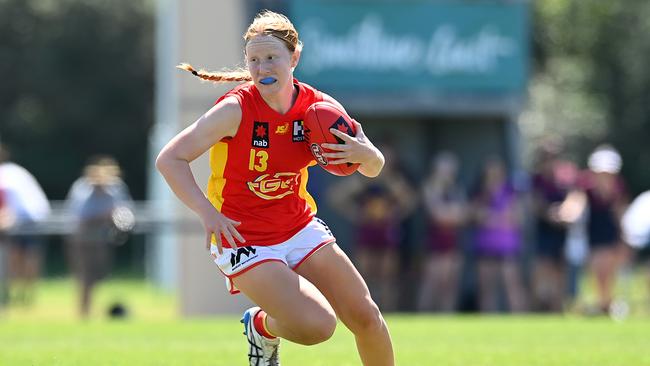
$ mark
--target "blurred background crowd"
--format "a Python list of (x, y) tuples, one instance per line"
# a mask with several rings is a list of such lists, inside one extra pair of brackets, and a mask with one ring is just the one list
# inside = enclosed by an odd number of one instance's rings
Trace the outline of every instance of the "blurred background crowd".
[[(240, 21), (229, 27), (238, 35), (256, 12), (266, 8), (286, 13), (295, 22), (306, 46), (297, 76), (339, 99), (386, 155), (387, 164), (379, 178), (335, 177), (312, 167), (309, 185), (319, 204), (319, 216), (327, 221), (365, 278), (378, 304), (387, 311), (488, 312), (558, 312), (575, 310), (599, 315), (619, 306), (620, 289), (631, 275), (645, 271), (650, 225), (647, 191), (650, 185), (650, 70), (646, 67), (650, 44), (648, 1), (498, 0), (413, 1), (401, 5), (393, 1), (305, 1), (179, 2), (168, 0), (0, 0), (0, 146), (0, 306), (28, 306), (39, 299), (34, 284), (41, 278), (73, 277), (79, 290), (79, 315), (88, 316), (94, 285), (111, 274), (167, 285), (158, 267), (167, 247), (156, 239), (173, 225), (182, 233), (193, 228), (187, 216), (170, 216), (156, 187), (160, 178), (151, 172), (163, 125), (175, 132), (184, 126), (163, 124), (171, 114), (166, 92), (186, 87), (168, 82), (176, 62), (189, 61), (215, 69), (235, 65), (189, 49), (198, 34), (213, 42), (199, 42), (198, 48), (216, 54), (222, 44), (218, 30), (229, 25), (216, 10), (199, 18), (201, 8), (243, 8)], [(194, 109), (180, 113), (183, 125), (191, 122), (224, 92), (204, 83), (198, 90), (177, 98)], [(420, 40), (398, 31), (416, 25), (412, 33), (431, 40), (427, 61), (430, 72), (420, 71), (414, 60), (409, 71), (390, 62), (411, 62), (403, 50), (415, 52)], [(177, 34), (187, 46), (171, 56), (165, 53)], [(386, 42), (386, 55), (372, 42)], [(231, 57), (241, 61), (240, 43)], [(650, 307), (650, 279), (644, 300)], [(585, 286), (594, 296), (585, 301)], [(340, 52), (340, 46), (361, 54)], [(202, 243), (180, 243), (181, 248)]]
[[(353, 224), (352, 250), (360, 270), (368, 280), (370, 288), (385, 309), (405, 308), (420, 311), (543, 312), (584, 311), (590, 314), (608, 313), (615, 297), (615, 288), (618, 276), (639, 261), (637, 248), (649, 241), (648, 212), (636, 213), (628, 212), (629, 196), (621, 171), (622, 157), (611, 145), (599, 145), (582, 164), (567, 158), (559, 139), (550, 139), (540, 146), (534, 166), (524, 179), (515, 180), (507, 174), (504, 161), (494, 156), (486, 157), (474, 181), (467, 184), (458, 180), (459, 159), (450, 151), (441, 151), (433, 157), (425, 180), (412, 182), (392, 161), (378, 179), (371, 180), (356, 176), (342, 181), (330, 188), (330, 202), (342, 215), (346, 215)], [(578, 302), (584, 272), (590, 275), (595, 294), (592, 304)], [(641, 236), (629, 237), (639, 230), (630, 221), (633, 214), (646, 221)], [(407, 234), (419, 221), (422, 225), (413, 237)]]

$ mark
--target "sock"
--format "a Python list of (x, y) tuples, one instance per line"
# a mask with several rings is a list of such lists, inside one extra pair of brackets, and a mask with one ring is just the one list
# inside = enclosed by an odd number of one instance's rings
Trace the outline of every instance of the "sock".
[(258, 332), (259, 333), (266, 338), (271, 339), (273, 339), (277, 337), (273, 335), (272, 335), (267, 328), (266, 321), (267, 314), (262, 310), (259, 310), (255, 315), (253, 320), (253, 324), (255, 328)]

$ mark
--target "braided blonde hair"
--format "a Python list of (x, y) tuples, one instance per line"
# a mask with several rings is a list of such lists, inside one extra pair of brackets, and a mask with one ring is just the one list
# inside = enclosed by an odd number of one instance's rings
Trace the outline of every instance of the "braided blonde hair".
[[(282, 41), (291, 53), (302, 51), (302, 42), (299, 40), (298, 33), (291, 21), (284, 15), (268, 10), (264, 10), (256, 15), (252, 23), (244, 34), (243, 37), (246, 42), (259, 35), (270, 35)], [(252, 77), (247, 69), (240, 68), (215, 72), (210, 72), (202, 69), (197, 70), (188, 63), (180, 63), (177, 68), (187, 71), (204, 80), (211, 81), (216, 83), (229, 82), (238, 82), (251, 81)]]

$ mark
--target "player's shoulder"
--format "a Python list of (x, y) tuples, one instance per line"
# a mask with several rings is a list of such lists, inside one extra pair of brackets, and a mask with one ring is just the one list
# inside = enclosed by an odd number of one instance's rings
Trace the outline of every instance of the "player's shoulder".
[(239, 124), (243, 114), (243, 106), (242, 101), (234, 96), (229, 96), (227, 95), (220, 99), (204, 116), (206, 121), (210, 121), (229, 124), (234, 128)]
[(254, 83), (249, 81), (238, 85), (233, 88), (216, 100), (215, 104), (219, 103), (223, 100), (230, 97), (234, 98), (240, 102), (240, 103), (244, 100), (253, 96), (253, 89)]
[(241, 117), (242, 110), (241, 101), (233, 96), (227, 96), (214, 106), (219, 109), (222, 113), (228, 115), (232, 117)]
[(303, 88), (308, 91), (315, 92), (320, 92), (318, 89), (311, 85), (305, 82), (299, 81), (298, 79), (294, 78), (293, 83), (299, 85), (299, 87)]
[(243, 108), (238, 99), (231, 95), (225, 95), (219, 99), (215, 105), (203, 115), (199, 122), (201, 125), (210, 126), (210, 131), (214, 132), (217, 128), (222, 136), (232, 136), (236, 133), (243, 115)]
[(298, 85), (298, 88), (299, 86), (301, 92), (305, 94), (309, 99), (314, 99), (314, 101), (321, 101), (326, 94), (313, 86), (307, 83), (302, 82), (296, 79), (294, 79), (294, 84)]
[(341, 110), (345, 111), (345, 109), (340, 102), (338, 102), (335, 98), (328, 94), (314, 87), (309, 84), (295, 80), (300, 87), (302, 91), (306, 92), (308, 99), (312, 99), (312, 102), (318, 102), (323, 101), (331, 103), (335, 105), (341, 109)]

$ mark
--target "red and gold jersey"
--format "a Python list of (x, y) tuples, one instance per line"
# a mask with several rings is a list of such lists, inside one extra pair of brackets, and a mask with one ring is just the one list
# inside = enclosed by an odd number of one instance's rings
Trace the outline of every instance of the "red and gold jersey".
[[(217, 209), (228, 218), (242, 222), (237, 229), (246, 240), (246, 245), (272, 245), (286, 241), (309, 223), (316, 212), (315, 202), (306, 189), (308, 177), (307, 167), (314, 164), (313, 158), (304, 141), (303, 119), (306, 109), (312, 104), (323, 99), (319, 91), (294, 79), (294, 84), (300, 89), (297, 98), (291, 109), (284, 116), (268, 106), (252, 82), (242, 84), (221, 97), (217, 102), (228, 96), (233, 96), (238, 100), (242, 110), (242, 118), (236, 136), (222, 139), (210, 149), (211, 175), (207, 186), (208, 198)], [(224, 239), (224, 246), (229, 246)]]

